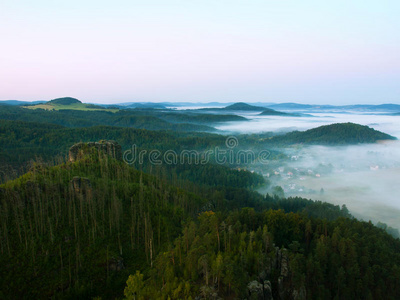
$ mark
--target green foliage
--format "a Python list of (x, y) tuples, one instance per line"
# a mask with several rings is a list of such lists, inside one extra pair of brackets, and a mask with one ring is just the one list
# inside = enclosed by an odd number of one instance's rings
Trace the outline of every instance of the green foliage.
[(144, 283), (143, 278), (143, 274), (140, 273), (140, 271), (136, 271), (135, 275), (130, 275), (126, 283), (127, 284), (124, 291), (124, 296), (125, 296), (127, 300), (131, 300), (135, 299), (139, 300), (144, 299), (142, 295), (143, 293)]
[(274, 187), (273, 188), (272, 193), (278, 197), (283, 198), (284, 196), (284, 191), (282, 187), (280, 186), (276, 186)]
[[(99, 295), (109, 298), (115, 292), (119, 294), (129, 272), (133, 268), (137, 269), (151, 264), (157, 252), (166, 247), (180, 232), (182, 220), (197, 213), (206, 201), (197, 196), (168, 185), (162, 181), (142, 173), (128, 166), (94, 154), (86, 159), (73, 164), (65, 164), (50, 168), (38, 166), (29, 173), (13, 181), (8, 182), (2, 187), (0, 195), (0, 237), (1, 241), (0, 270), (1, 281), (0, 290), (6, 295), (35, 298), (52, 297), (59, 295), (70, 296)], [(78, 182), (74, 181), (76, 176), (85, 179)]]
[[(99, 295), (107, 299), (121, 293), (128, 274), (139, 270), (145, 274), (160, 260), (157, 253), (167, 253), (170, 248), (187, 242), (177, 239), (184, 223), (200, 213), (212, 210), (226, 212), (252, 205), (257, 211), (274, 207), (301, 212), (315, 202), (309, 200), (299, 201), (263, 196), (249, 190), (232, 186), (224, 178), (235, 174), (242, 176), (248, 173), (222, 169), (229, 172), (221, 173), (220, 185), (201, 184), (201, 178), (195, 177), (199, 182), (191, 186), (184, 184), (181, 189), (168, 185), (165, 180), (147, 175), (121, 163), (94, 152), (80, 161), (51, 167), (36, 164), (29, 173), (13, 181), (8, 182), (0, 188), (0, 237), (1, 241), (0, 274), (3, 280), (0, 289), (4, 294), (19, 297), (90, 297)], [(198, 230), (205, 232), (221, 227), (228, 231), (217, 235), (219, 252), (227, 247), (229, 227), (227, 220), (221, 225), (219, 215), (209, 212), (201, 215), (208, 220), (197, 230), (189, 220), (183, 233), (192, 239)], [(217, 252), (215, 261), (213, 256), (198, 257), (193, 263), (192, 277), (197, 278), (196, 271), (200, 268), (211, 278), (217, 278), (219, 285), (223, 281), (221, 265), (228, 260)], [(189, 298), (195, 290), (191, 279), (180, 279), (176, 276), (172, 278), (168, 290), (174, 298)], [(169, 267), (162, 272), (167, 276), (173, 274), (174, 270)], [(177, 260), (179, 252), (165, 259)], [(216, 293), (213, 289), (203, 288), (204, 293)], [(241, 181), (238, 176), (231, 184), (239, 185)], [(211, 167), (203, 172), (214, 172)], [(289, 203), (301, 203), (295, 206)], [(179, 260), (184, 259), (180, 253)]]
[(396, 238), (400, 238), (400, 234), (398, 229), (393, 228), (384, 223), (380, 222), (379, 222), (375, 225), (379, 228), (382, 228), (384, 230), (389, 234)]
[[(106, 109), (98, 110), (91, 110), (83, 104), (79, 104), (80, 109), (67, 109), (70, 107), (65, 105), (63, 110), (28, 109), (22, 107), (8, 106), (0, 106), (0, 119), (7, 120), (13, 120), (55, 124), (67, 127), (88, 127), (101, 125), (138, 128), (153, 130), (191, 131), (214, 131), (215, 129), (210, 126), (186, 123), (174, 124), (161, 119), (158, 115), (150, 110), (143, 111), (139, 110), (120, 110), (116, 112), (107, 111)], [(52, 106), (46, 105), (50, 108)]]
[[(372, 224), (346, 218), (340, 218), (332, 221), (310, 218), (300, 214), (286, 213), (280, 210), (272, 210), (256, 212), (250, 208), (224, 215), (211, 212), (203, 212), (195, 222), (188, 223), (174, 243), (175, 247), (166, 252), (159, 253), (153, 268), (149, 272), (150, 276), (145, 284), (154, 287), (146, 291), (144, 299), (187, 299), (189, 295), (193, 298), (248, 298), (248, 284), (253, 281), (270, 282), (274, 299), (290, 299), (299, 294), (308, 299), (324, 299), (328, 298), (347, 299), (396, 299), (400, 292), (398, 284), (400, 277), (400, 241), (392, 238)], [(178, 282), (190, 282), (190, 293), (185, 295), (178, 293)]]

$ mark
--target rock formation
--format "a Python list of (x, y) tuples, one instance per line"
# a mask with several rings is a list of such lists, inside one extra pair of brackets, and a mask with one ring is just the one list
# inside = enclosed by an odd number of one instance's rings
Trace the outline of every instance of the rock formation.
[(94, 149), (106, 155), (108, 155), (117, 160), (122, 160), (122, 153), (121, 146), (117, 142), (113, 141), (105, 141), (103, 140), (99, 142), (78, 143), (72, 146), (69, 151), (69, 161), (74, 162), (80, 159), (91, 152)]
[(249, 283), (247, 287), (250, 295), (250, 299), (258, 299), (262, 300), (264, 299), (263, 286), (261, 283), (255, 280)]
[[(290, 262), (288, 250), (284, 248), (281, 249), (273, 244), (273, 252), (275, 253), (269, 264), (259, 275), (257, 279), (252, 281), (247, 285), (248, 299), (255, 299), (272, 300), (274, 295), (278, 297), (278, 299), (288, 299), (303, 300), (307, 298), (305, 286), (295, 287), (292, 281), (291, 277)], [(273, 270), (277, 270), (279, 274), (277, 280), (274, 280), (272, 276)]]
[(266, 300), (273, 300), (272, 293), (271, 282), (267, 280), (266, 280), (262, 283), (258, 281), (254, 280), (255, 281), (250, 282), (247, 287), (248, 288), (249, 298), (247, 299)]

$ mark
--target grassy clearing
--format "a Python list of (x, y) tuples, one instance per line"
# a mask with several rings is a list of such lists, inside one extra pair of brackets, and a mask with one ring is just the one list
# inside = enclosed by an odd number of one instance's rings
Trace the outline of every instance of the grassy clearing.
[(23, 106), (26, 108), (31, 109), (35, 109), (54, 110), (71, 110), (92, 111), (103, 111), (116, 112), (119, 110), (117, 109), (95, 108), (90, 107), (90, 104), (79, 103), (67, 105), (54, 104), (50, 104), (46, 103), (45, 104), (41, 104), (30, 106)]

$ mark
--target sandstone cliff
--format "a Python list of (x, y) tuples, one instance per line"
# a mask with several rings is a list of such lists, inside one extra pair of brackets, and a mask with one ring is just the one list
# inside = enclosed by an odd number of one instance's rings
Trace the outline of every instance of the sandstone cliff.
[(99, 142), (78, 143), (72, 146), (69, 151), (69, 161), (74, 162), (80, 159), (91, 152), (94, 149), (106, 155), (108, 155), (117, 160), (122, 160), (122, 152), (121, 147), (118, 143), (114, 141), (109, 141), (103, 140)]

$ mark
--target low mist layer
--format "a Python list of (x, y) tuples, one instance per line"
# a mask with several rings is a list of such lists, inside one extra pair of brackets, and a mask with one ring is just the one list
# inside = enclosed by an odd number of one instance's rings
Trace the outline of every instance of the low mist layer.
[(237, 122), (225, 123), (216, 127), (218, 129), (230, 132), (245, 133), (271, 132), (269, 131), (285, 133), (296, 130), (302, 131), (328, 124), (350, 122), (368, 126), (375, 129), (400, 138), (400, 116), (387, 115), (383, 114), (355, 114), (348, 112), (350, 113), (311, 113), (312, 117), (261, 116), (256, 113), (241, 113), (241, 115), (251, 119), (251, 121), (245, 122)]
[[(346, 146), (296, 146), (280, 149), (288, 156), (288, 160), (273, 161), (267, 166), (258, 166), (254, 168), (270, 180), (272, 187), (279, 185), (283, 188), (286, 196), (300, 196), (341, 205), (346, 204), (352, 214), (361, 219), (384, 222), (393, 227), (400, 228), (400, 186), (398, 182), (400, 175), (400, 141), (386, 141), (374, 144)], [(350, 122), (361, 124), (400, 138), (400, 117), (382, 114), (357, 114), (350, 112), (346, 113), (313, 113), (313, 117), (261, 117), (256, 114), (242, 113), (251, 121), (225, 124), (217, 128), (230, 133), (248, 133), (271, 132), (279, 134), (296, 130), (302, 131), (328, 124)], [(272, 192), (270, 188), (261, 192)]]

